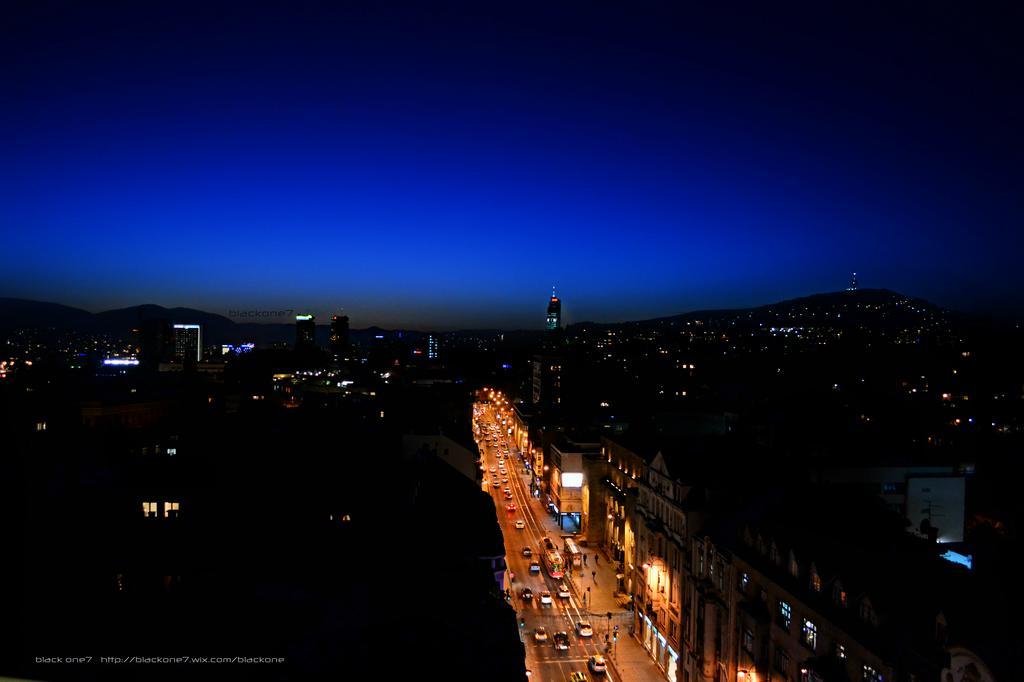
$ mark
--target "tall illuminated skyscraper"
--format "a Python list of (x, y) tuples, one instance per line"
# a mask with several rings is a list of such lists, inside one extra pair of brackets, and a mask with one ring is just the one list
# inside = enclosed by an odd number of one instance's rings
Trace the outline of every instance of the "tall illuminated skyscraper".
[(546, 329), (552, 331), (561, 329), (561, 301), (555, 294), (554, 288), (547, 308)]
[(174, 345), (176, 360), (184, 362), (193, 360), (197, 362), (201, 360), (202, 347), (201, 342), (201, 329), (199, 324), (173, 324)]
[(316, 329), (315, 316), (311, 314), (300, 314), (295, 316), (296, 322), (296, 340), (295, 349), (312, 348), (316, 347), (315, 338)]

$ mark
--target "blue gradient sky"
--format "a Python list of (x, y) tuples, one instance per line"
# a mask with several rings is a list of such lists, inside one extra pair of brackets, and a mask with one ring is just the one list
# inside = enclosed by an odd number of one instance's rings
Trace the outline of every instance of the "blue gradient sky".
[(0, 295), (53, 300), (95, 310), (146, 302), (226, 311), (233, 308), (345, 309), (359, 326), (541, 326), (549, 287), (557, 284), (569, 321), (637, 319), (698, 308), (744, 306), (843, 287), (854, 269), (864, 286), (891, 288), (960, 309), (1020, 312), (1024, 306), (1022, 204), (1022, 51), (1013, 38), (1020, 16), (978, 15), (950, 7), (841, 10), (821, 7), (712, 10), (667, 4), (553, 3), (496, 10), (490, 4), (377, 6), (372, 11), (318, 3), (164, 5), (24, 2), (5, 5), (0, 40), (4, 107), (0, 107)]

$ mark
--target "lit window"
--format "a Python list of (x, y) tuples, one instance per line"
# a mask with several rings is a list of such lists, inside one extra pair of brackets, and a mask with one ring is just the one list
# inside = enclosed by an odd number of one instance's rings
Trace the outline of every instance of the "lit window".
[(822, 588), (822, 582), (820, 577), (816, 570), (812, 569), (810, 580), (810, 585), (812, 590), (816, 592), (821, 592)]
[(167, 501), (164, 506), (164, 518), (177, 518), (179, 511), (179, 502), (175, 502)]
[(740, 574), (739, 587), (741, 591), (745, 592), (749, 585), (749, 574), (744, 572)]
[(177, 452), (175, 447), (169, 447), (171, 448), (167, 448), (167, 455), (172, 456), (176, 455), (178, 453)]
[(158, 514), (158, 502), (142, 502), (142, 509), (145, 517), (152, 518), (156, 518)]
[(833, 597), (836, 604), (842, 607), (847, 607), (847, 594), (840, 584), (836, 583), (833, 589)]
[(791, 607), (786, 601), (778, 600), (778, 610), (777, 614), (779, 623), (787, 630), (791, 627), (792, 611)]
[(883, 682), (883, 676), (876, 670), (872, 667), (864, 664), (862, 675), (862, 682)]
[(847, 655), (846, 656), (845, 646), (835, 642), (834, 647), (834, 655), (838, 658), (844, 660), (846, 659)]
[(815, 624), (811, 621), (807, 619), (804, 619), (802, 629), (802, 643), (813, 651), (816, 647), (817, 637), (817, 630)]

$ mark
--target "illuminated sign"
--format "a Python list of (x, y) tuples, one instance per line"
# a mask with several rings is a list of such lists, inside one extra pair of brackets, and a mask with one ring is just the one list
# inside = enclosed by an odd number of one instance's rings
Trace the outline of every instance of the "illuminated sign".
[(129, 358), (107, 358), (103, 360), (103, 364), (109, 366), (136, 366), (140, 364), (139, 359)]
[(952, 550), (948, 550), (942, 555), (942, 558), (953, 563), (959, 564), (965, 566), (968, 570), (972, 569), (973, 560), (973, 556), (961, 554)]
[(583, 484), (583, 473), (563, 473), (561, 478), (563, 487), (570, 488), (580, 488)]
[(222, 351), (222, 355), (232, 354), (230, 353), (238, 354), (250, 352), (254, 350), (256, 344), (249, 342), (251, 343), (237, 344), (225, 344), (221, 346)]
[(310, 314), (303, 314), (299, 315), (296, 315), (295, 319), (298, 321), (304, 321), (313, 320), (314, 316)]

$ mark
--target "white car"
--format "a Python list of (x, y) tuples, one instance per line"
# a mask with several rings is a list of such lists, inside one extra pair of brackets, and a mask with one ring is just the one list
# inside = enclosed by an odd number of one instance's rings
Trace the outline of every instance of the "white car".
[(563, 582), (558, 586), (558, 590), (557, 592), (559, 597), (564, 598), (570, 598), (570, 592), (568, 586)]
[(521, 519), (517, 519), (514, 525), (516, 529), (524, 529), (525, 527), (525, 522)]
[(589, 658), (588, 665), (591, 671), (596, 674), (602, 674), (606, 673), (607, 669), (606, 663), (604, 657), (599, 654), (598, 655), (594, 655)]
[(537, 627), (534, 631), (533, 635), (535, 642), (543, 642), (548, 640), (548, 636), (545, 627)]
[(530, 573), (539, 573), (541, 569), (541, 565), (535, 561), (531, 563), (529, 569)]
[(548, 605), (552, 604), (552, 597), (551, 593), (547, 591), (543, 591), (540, 596), (540, 600), (541, 604), (548, 604)]
[(593, 631), (592, 626), (588, 623), (584, 621), (578, 621), (576, 625), (577, 634), (581, 637), (593, 637)]
[(495, 466), (491, 466), (490, 468), (490, 472), (492, 473), (496, 472), (496, 468)]

